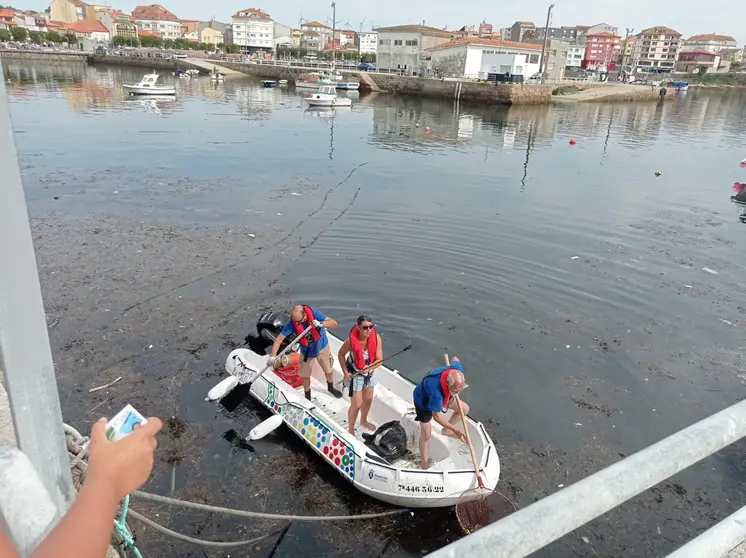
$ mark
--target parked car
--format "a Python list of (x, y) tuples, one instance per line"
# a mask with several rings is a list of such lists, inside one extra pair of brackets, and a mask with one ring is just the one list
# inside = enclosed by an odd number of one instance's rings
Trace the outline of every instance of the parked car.
[(358, 66), (358, 70), (363, 71), (376, 71), (376, 67), (374, 64), (370, 63), (362, 63)]

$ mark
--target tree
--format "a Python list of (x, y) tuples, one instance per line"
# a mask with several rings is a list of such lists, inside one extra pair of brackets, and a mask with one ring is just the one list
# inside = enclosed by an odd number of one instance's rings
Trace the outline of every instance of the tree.
[(38, 32), (34, 31), (32, 31), (28, 33), (29, 38), (32, 42), (36, 44), (40, 44), (45, 41), (46, 37), (45, 33)]
[(28, 36), (28, 30), (23, 27), (14, 26), (11, 30), (12, 39), (18, 42), (22, 42), (26, 40)]
[(742, 64), (735, 60), (731, 62), (729, 70), (731, 72), (736, 72), (740, 71), (741, 65)]
[(701, 77), (705, 75), (707, 73), (708, 69), (706, 65), (699, 65), (697, 70), (697, 74)]
[(201, 51), (206, 52), (208, 49), (208, 44), (204, 42), (201, 42), (197, 44), (197, 49)]
[(360, 58), (362, 63), (375, 63), (376, 61), (376, 54), (374, 53), (363, 53)]
[(212, 43), (206, 43), (207, 49), (205, 49), (209, 52), (214, 52), (216, 49), (216, 45)]
[(68, 44), (69, 45), (73, 45), (78, 43), (78, 41), (76, 35), (72, 32), (68, 31), (64, 36), (61, 41), (64, 42)]
[(4, 29), (0, 29), (0, 41), (10, 41), (12, 37), (10, 32)]
[(50, 31), (46, 33), (46, 40), (49, 42), (57, 43), (61, 43), (62, 42), (62, 38), (58, 32), (56, 31)]
[(221, 42), (217, 44), (217, 49), (220, 50), (224, 50), (225, 46), (225, 44)]
[(240, 53), (240, 48), (238, 45), (232, 44), (230, 45), (225, 45), (225, 52), (229, 54), (236, 54)]
[(165, 39), (163, 42), (163, 48), (169, 49), (173, 49), (175, 44), (175, 41), (172, 39)]
[(163, 45), (163, 40), (159, 37), (145, 35), (140, 38), (140, 42), (143, 47), (153, 47), (158, 48)]

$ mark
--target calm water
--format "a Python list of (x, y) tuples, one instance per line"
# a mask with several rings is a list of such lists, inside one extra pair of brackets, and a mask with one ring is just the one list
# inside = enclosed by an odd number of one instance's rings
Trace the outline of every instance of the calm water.
[[(396, 366), (413, 380), (440, 363), (444, 349), (465, 361), (473, 415), (492, 424), (503, 462), (503, 479), (521, 506), (741, 399), (746, 373), (742, 355), (746, 307), (746, 253), (738, 246), (746, 231), (729, 199), (734, 181), (746, 179), (738, 164), (746, 154), (746, 92), (690, 91), (667, 104), (592, 104), (487, 109), (430, 100), (353, 94), (353, 109), (331, 113), (306, 109), (299, 92), (262, 88), (257, 80), (241, 79), (216, 85), (207, 80), (175, 81), (180, 89), (176, 101), (123, 98), (120, 84), (139, 80), (140, 70), (5, 64), (13, 119), (31, 213), (87, 216), (111, 213), (139, 219), (293, 229), (305, 251), (281, 280), (293, 300), (313, 303), (348, 327), (359, 313), (373, 314), (392, 352), (412, 339), (416, 349), (397, 358)], [(717, 509), (726, 495), (745, 495), (738, 457), (727, 453), (681, 475), (678, 481), (687, 491), (705, 495)], [(597, 530), (609, 538), (595, 540), (599, 554), (612, 555), (623, 546), (629, 555), (651, 555), (680, 545), (679, 531), (645, 549), (633, 541), (655, 537), (655, 521), (635, 522), (623, 515)], [(353, 551), (362, 555), (419, 555), (421, 550), (398, 535), (385, 536), (373, 554), (365, 554), (364, 542)], [(588, 545), (567, 540), (545, 550), (546, 555), (593, 555)], [(697, 525), (681, 528), (699, 530), (713, 523), (688, 502)], [(309, 220), (323, 224), (312, 238), (303, 231)], [(319, 541), (319, 555), (346, 554)], [(272, 210), (254, 204), (272, 195)], [(650, 510), (665, 521), (667, 509)]]

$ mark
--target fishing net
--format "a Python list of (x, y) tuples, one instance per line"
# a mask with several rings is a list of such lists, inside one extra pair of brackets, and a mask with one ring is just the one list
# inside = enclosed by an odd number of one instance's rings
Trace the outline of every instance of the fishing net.
[(467, 535), (516, 511), (516, 506), (502, 494), (485, 488), (474, 488), (463, 493), (455, 507), (455, 511), (458, 523)]

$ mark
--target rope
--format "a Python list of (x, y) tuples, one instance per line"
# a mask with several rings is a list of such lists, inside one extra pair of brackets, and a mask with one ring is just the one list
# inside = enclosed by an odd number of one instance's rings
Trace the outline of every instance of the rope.
[(274, 535), (279, 534), (290, 526), (288, 525), (284, 526), (269, 533), (249, 540), (230, 542), (208, 541), (187, 536), (164, 527), (134, 511), (130, 509), (130, 516), (161, 533), (165, 534), (177, 539), (209, 548), (231, 548), (254, 544)]
[(408, 512), (412, 515), (415, 515), (407, 508), (397, 509), (384, 512), (366, 514), (331, 516), (309, 516), (280, 514), (246, 511), (180, 500), (164, 496), (147, 493), (139, 491), (135, 491), (132, 495), (149, 500), (162, 503), (176, 505), (188, 508), (211, 512), (223, 513), (243, 517), (271, 519), (280, 519), (294, 521), (301, 521), (316, 522), (357, 520), (378, 518), (392, 515), (396, 515)]
[[(131, 550), (135, 558), (143, 558), (135, 543), (134, 538), (126, 523), (128, 515), (159, 532), (180, 540), (208, 548), (234, 548), (254, 544), (270, 537), (281, 533), (289, 528), (290, 523), (266, 534), (249, 540), (230, 542), (208, 541), (187, 536), (167, 528), (129, 508), (130, 496), (128, 495), (121, 501), (114, 524), (112, 547), (106, 558), (113, 554), (123, 556), (124, 551)], [(240, 510), (185, 501), (135, 490), (132, 495), (152, 501), (205, 511), (223, 513), (236, 516), (269, 519), (280, 519), (288, 521), (339, 521), (369, 519), (399, 514), (407, 512), (413, 515), (409, 509), (400, 509), (377, 513), (341, 516), (305, 516), (265, 513)], [(68, 452), (71, 462), (71, 471), (75, 488), (79, 491), (87, 476), (88, 438), (70, 426), (63, 423)], [(114, 548), (121, 549), (118, 554)]]

